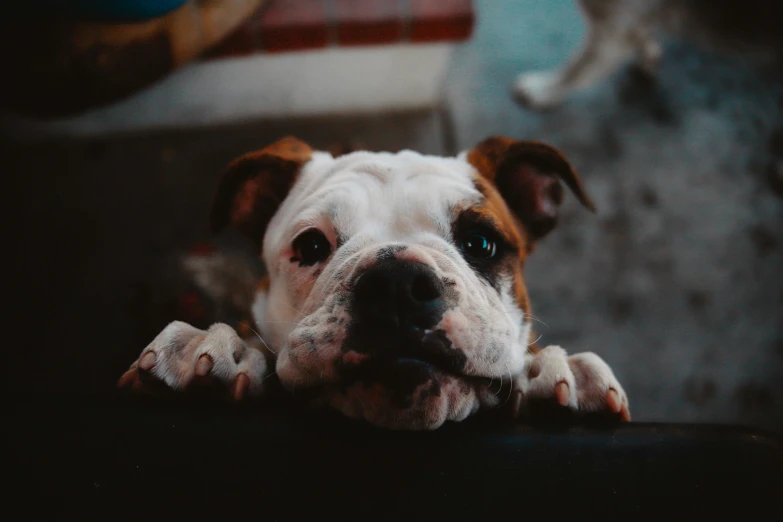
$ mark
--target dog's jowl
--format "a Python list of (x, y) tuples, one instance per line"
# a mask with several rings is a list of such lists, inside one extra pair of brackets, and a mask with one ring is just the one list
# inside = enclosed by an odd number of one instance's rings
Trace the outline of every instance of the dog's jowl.
[(515, 414), (527, 412), (533, 404), (548, 403), (566, 413), (601, 412), (628, 420), (627, 396), (604, 361), (591, 352), (571, 355), (555, 345), (540, 349), (532, 344), (530, 305), (523, 277), (524, 262), (539, 240), (554, 228), (566, 185), (586, 208), (594, 208), (577, 175), (562, 154), (544, 144), (493, 137), (454, 158), (427, 156), (410, 151), (387, 153), (355, 152), (335, 158), (291, 137), (235, 160), (220, 178), (212, 216), (215, 229), (234, 225), (257, 244), (269, 277), (259, 288), (253, 308), (256, 335), (244, 340), (229, 326), (218, 323), (205, 332), (178, 321), (171, 324), (146, 348), (119, 383), (139, 392), (162, 388), (185, 391), (208, 383), (219, 383), (237, 400), (262, 394), (265, 376), (275, 374), (284, 388), (310, 401), (380, 426), (401, 429), (433, 429), (448, 421), (460, 421), (479, 410), (504, 406)]

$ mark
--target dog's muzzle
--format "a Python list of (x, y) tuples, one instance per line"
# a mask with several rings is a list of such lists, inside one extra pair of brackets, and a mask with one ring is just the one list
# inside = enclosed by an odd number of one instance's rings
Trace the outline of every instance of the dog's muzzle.
[(343, 352), (355, 352), (368, 356), (358, 365), (340, 368), (346, 383), (361, 382), (368, 386), (379, 384), (392, 394), (399, 406), (404, 406), (419, 386), (428, 385), (427, 392), (439, 394), (439, 373), (460, 374), (466, 362), (465, 354), (454, 348), (444, 332), (436, 329), (447, 307), (443, 284), (432, 269), (425, 264), (404, 260), (381, 260), (361, 275), (355, 283), (351, 311), (352, 321), (343, 348)]

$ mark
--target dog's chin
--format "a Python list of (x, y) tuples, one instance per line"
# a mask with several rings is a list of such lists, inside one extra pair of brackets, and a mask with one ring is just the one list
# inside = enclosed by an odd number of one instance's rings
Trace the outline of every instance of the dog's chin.
[(479, 394), (474, 384), (466, 378), (455, 376), (420, 361), (402, 359), (386, 365), (381, 369), (373, 368), (365, 374), (366, 379), (358, 380), (333, 390), (321, 398), (324, 402), (351, 418), (363, 420), (382, 428), (402, 430), (430, 430), (438, 428), (447, 421), (461, 421), (479, 409)]

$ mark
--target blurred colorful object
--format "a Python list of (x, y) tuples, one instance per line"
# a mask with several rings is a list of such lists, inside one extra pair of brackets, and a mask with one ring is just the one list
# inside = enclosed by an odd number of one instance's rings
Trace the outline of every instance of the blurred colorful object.
[(66, 19), (84, 21), (112, 21), (116, 22), (141, 21), (147, 20), (164, 15), (185, 4), (188, 0), (40, 0), (36, 2), (5, 2), (0, 8), (0, 14), (4, 16), (17, 16), (27, 18), (33, 16), (38, 19)]
[(111, 1), (89, 0), (46, 0), (35, 3), (36, 11), (32, 16), (32, 7), (21, 8), (22, 2), (12, 9), (6, 1), (0, 11), (0, 67), (5, 73), (6, 81), (0, 84), (0, 99), (4, 109), (26, 117), (51, 118), (70, 116), (117, 101), (151, 85), (182, 65), (189, 62), (219, 42), (264, 4), (267, 0), (117, 0)]

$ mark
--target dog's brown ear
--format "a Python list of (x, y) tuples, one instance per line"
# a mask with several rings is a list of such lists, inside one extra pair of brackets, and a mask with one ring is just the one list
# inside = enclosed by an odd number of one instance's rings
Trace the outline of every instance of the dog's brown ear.
[(468, 153), (467, 159), (479, 172), (483, 178), (492, 183), (503, 198), (509, 208), (519, 219), (533, 240), (540, 239), (551, 231), (557, 223), (557, 210), (563, 199), (563, 191), (560, 180), (564, 182), (576, 196), (583, 206), (594, 212), (595, 207), (585, 190), (579, 177), (565, 157), (556, 149), (543, 143), (527, 141), (519, 141), (503, 137), (490, 137), (479, 144)]
[(211, 214), (212, 231), (217, 232), (231, 225), (253, 240), (260, 249), (268, 224), (293, 185), (302, 166), (311, 159), (313, 150), (307, 144), (293, 137), (286, 137), (260, 150), (246, 154), (236, 159), (229, 165), (220, 178)]

